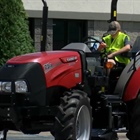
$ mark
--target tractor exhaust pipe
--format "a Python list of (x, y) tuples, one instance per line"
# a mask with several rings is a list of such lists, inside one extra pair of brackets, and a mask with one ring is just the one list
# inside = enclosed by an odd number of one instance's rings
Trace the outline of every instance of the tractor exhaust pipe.
[(41, 49), (40, 50), (41, 52), (46, 50), (47, 36), (47, 28), (48, 14), (48, 9), (47, 2), (44, 0), (42, 0), (44, 6), (43, 7), (42, 21), (42, 28), (41, 41)]
[(112, 0), (111, 5), (111, 19), (107, 22), (111, 23), (110, 22), (118, 20), (117, 19), (117, 4), (118, 0)]

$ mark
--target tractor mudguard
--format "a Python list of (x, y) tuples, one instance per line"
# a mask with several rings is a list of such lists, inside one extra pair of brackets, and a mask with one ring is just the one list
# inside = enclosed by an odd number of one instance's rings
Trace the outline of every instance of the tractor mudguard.
[(114, 94), (116, 95), (120, 95), (118, 96), (123, 99), (125, 102), (136, 98), (140, 87), (139, 82), (140, 84), (140, 77), (139, 79), (140, 73), (140, 56), (137, 56), (134, 64), (134, 59), (132, 59), (130, 63), (126, 66), (121, 74), (116, 86), (115, 91), (114, 89)]
[(127, 101), (132, 100), (136, 98), (137, 98), (139, 92), (140, 86), (140, 77), (139, 79), (140, 75), (140, 66), (133, 74), (131, 78), (128, 83), (124, 93), (125, 93), (124, 96), (124, 101)]

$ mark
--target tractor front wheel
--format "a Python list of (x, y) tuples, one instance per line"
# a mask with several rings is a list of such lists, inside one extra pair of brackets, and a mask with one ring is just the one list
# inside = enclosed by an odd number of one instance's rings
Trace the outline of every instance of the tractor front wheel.
[(64, 111), (60, 113), (64, 115), (62, 115), (58, 114), (58, 117), (63, 127), (61, 129), (56, 122), (55, 128), (55, 132), (54, 134), (55, 140), (90, 140), (91, 135), (92, 117), (91, 109), (90, 105), (90, 101), (86, 93), (85, 93), (81, 91), (75, 90), (71, 92), (66, 92), (64, 93), (64, 97), (62, 98), (60, 108)]

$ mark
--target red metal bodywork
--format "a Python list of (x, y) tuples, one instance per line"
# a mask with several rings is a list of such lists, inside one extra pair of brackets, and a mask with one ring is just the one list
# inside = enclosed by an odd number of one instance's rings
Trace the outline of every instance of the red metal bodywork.
[(46, 87), (57, 86), (62, 86), (69, 89), (75, 86), (82, 81), (81, 62), (80, 56), (78, 52), (74, 51), (47, 51), (45, 52), (40, 52), (23, 55), (15, 57), (11, 59), (6, 63), (11, 64), (21, 64), (33, 62), (39, 63), (42, 67), (42, 69), (44, 72), (44, 73), (46, 80)]
[(137, 96), (139, 92), (140, 86), (139, 87), (140, 83), (140, 68), (138, 68), (134, 73), (130, 79), (128, 83), (124, 94), (124, 98), (123, 98), (125, 102), (131, 100), (135, 99)]

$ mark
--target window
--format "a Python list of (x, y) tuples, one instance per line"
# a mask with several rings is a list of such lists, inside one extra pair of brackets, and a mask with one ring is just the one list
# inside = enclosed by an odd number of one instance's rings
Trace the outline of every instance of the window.
[(82, 42), (84, 38), (87, 34), (87, 22), (83, 20), (84, 21), (74, 20), (53, 20), (53, 48), (55, 50), (60, 49), (66, 45), (73, 42)]
[[(31, 38), (34, 40), (34, 35), (35, 37), (34, 30), (35, 30), (34, 27), (35, 29), (34, 22), (34, 18), (30, 18), (28, 19), (29, 21), (29, 29)], [(34, 44), (33, 43), (33, 45), (34, 45)]]

